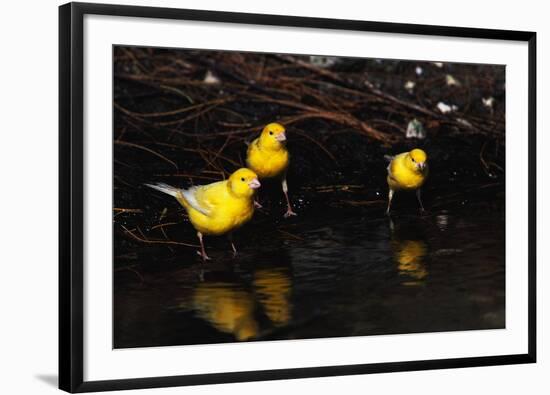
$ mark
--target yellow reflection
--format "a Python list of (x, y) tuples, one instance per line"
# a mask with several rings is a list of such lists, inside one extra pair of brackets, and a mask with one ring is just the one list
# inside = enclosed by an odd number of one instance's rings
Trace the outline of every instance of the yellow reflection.
[(425, 242), (420, 240), (409, 240), (399, 241), (395, 240), (391, 242), (394, 253), (394, 258), (398, 266), (399, 274), (401, 275), (405, 275), (417, 281), (404, 282), (403, 285), (416, 285), (426, 278), (428, 274), (424, 260), (427, 253), (427, 247)]
[(258, 324), (254, 318), (254, 300), (251, 294), (241, 289), (237, 289), (230, 283), (216, 282), (218, 283), (200, 283), (194, 291), (192, 298), (193, 307), (199, 317), (207, 321), (219, 331), (232, 334), (240, 341), (248, 340), (256, 337), (259, 332), (259, 328)]
[(290, 302), (291, 280), (287, 270), (283, 268), (258, 269), (255, 273), (253, 282), (258, 299), (268, 317), (275, 326), (282, 326), (288, 323), (291, 318), (291, 306)]

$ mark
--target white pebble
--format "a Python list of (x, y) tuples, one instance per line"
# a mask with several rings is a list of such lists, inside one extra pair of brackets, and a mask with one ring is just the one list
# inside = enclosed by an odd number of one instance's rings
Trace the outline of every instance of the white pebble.
[(489, 97), (487, 98), (482, 98), (482, 102), (484, 106), (488, 108), (492, 108), (494, 103), (494, 99), (493, 97)]
[(449, 105), (443, 102), (439, 102), (436, 107), (441, 113), (446, 114), (458, 110), (458, 107), (455, 105)]
[(416, 84), (412, 81), (407, 81), (404, 85), (404, 87), (408, 92), (412, 94)]

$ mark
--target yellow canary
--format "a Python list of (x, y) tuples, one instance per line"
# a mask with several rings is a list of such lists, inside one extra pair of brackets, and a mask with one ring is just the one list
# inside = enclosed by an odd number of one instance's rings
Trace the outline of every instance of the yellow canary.
[(425, 181), (428, 175), (427, 154), (421, 149), (416, 148), (408, 152), (402, 153), (392, 157), (386, 157), (390, 162), (387, 168), (387, 181), (389, 188), (388, 204), (386, 214), (389, 214), (394, 192), (400, 190), (415, 190), (418, 201), (422, 212), (424, 209), (421, 198), (421, 188)]
[[(289, 153), (285, 146), (286, 140), (285, 128), (281, 124), (275, 123), (269, 123), (263, 130), (260, 136), (250, 143), (248, 147), (246, 163), (248, 167), (254, 171), (258, 175), (260, 179), (269, 178), (280, 177), (282, 181), (282, 189), (286, 199), (287, 205), (287, 210), (285, 214), (285, 218), (297, 215), (292, 209), (290, 200), (288, 194), (288, 188), (286, 175), (290, 160)], [(255, 204), (260, 207), (259, 204)]]
[(259, 327), (257, 322), (254, 317), (255, 304), (252, 295), (245, 291), (234, 287), (231, 283), (218, 282), (216, 283), (200, 283), (195, 290), (192, 299), (192, 305), (198, 316), (207, 321), (219, 331), (232, 334), (240, 341), (248, 340), (257, 336), (259, 332)]
[[(201, 247), (200, 254), (204, 261), (210, 259), (206, 254), (203, 241), (203, 235), (218, 235), (229, 234), (246, 223), (252, 218), (254, 211), (253, 197), (256, 189), (261, 186), (256, 174), (249, 169), (241, 168), (233, 173), (227, 180), (221, 181), (206, 185), (194, 186), (188, 189), (180, 189), (161, 183), (145, 185), (172, 196), (186, 209), (190, 220), (197, 232)], [(232, 241), (230, 242), (235, 256), (237, 251)]]

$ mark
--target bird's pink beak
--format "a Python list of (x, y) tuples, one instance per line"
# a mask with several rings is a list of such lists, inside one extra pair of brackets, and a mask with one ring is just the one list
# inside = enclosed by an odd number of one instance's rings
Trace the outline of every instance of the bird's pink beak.
[(286, 141), (286, 136), (285, 132), (280, 132), (282, 133), (277, 134), (275, 137), (277, 141), (282, 142)]
[(260, 188), (261, 184), (257, 178), (255, 178), (248, 183), (250, 184), (248, 184), (251, 189), (256, 189)]

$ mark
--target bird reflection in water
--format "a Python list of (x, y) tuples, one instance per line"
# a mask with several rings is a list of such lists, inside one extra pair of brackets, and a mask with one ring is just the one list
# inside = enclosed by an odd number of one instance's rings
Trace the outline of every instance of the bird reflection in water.
[(275, 327), (279, 327), (288, 324), (291, 318), (291, 306), (290, 302), (291, 284), (291, 280), (289, 272), (286, 268), (264, 268), (255, 271), (253, 282), (258, 301), (262, 306), (265, 313)]
[(397, 225), (390, 219), (391, 242), (390, 242), (393, 253), (394, 261), (396, 263), (399, 274), (408, 279), (401, 283), (406, 286), (416, 286), (424, 283), (429, 273), (426, 266), (425, 258), (428, 252), (428, 247), (425, 241), (417, 238), (423, 233), (406, 223)]
[(195, 311), (197, 316), (208, 322), (215, 328), (221, 332), (233, 334), (238, 341), (243, 341), (255, 338), (259, 332), (259, 326), (254, 316), (255, 306), (254, 295), (242, 289), (238, 288), (238, 284), (234, 284), (227, 282), (212, 282), (210, 283), (199, 283), (195, 289), (192, 296), (192, 306)]
[(291, 293), (292, 285), (291, 272), (288, 266), (271, 266), (268, 262), (268, 266), (256, 264), (251, 274), (251, 281), (234, 274), (223, 273), (211, 274), (217, 278), (223, 277), (223, 280), (210, 280), (200, 276), (201, 281), (197, 283), (188, 300), (180, 305), (187, 310), (192, 310), (197, 318), (204, 320), (217, 330), (224, 333), (232, 334), (238, 342), (256, 339), (290, 323), (292, 316)]

